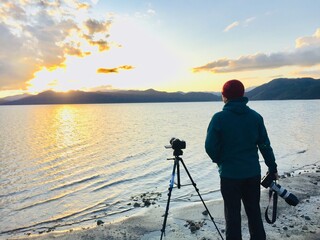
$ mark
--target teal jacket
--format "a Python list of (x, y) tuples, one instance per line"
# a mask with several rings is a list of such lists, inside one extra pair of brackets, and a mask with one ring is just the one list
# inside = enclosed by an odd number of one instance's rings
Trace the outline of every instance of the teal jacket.
[(277, 167), (274, 156), (267, 133), (262, 116), (247, 106), (248, 98), (243, 97), (238, 99), (228, 101), (224, 106), (222, 111), (215, 114), (212, 118), (207, 130), (207, 135), (205, 143), (205, 148), (207, 153), (210, 157), (219, 167), (219, 173), (221, 177), (237, 179), (243, 179), (261, 175), (261, 169), (259, 161), (258, 149), (259, 149), (271, 174), (277, 172)]

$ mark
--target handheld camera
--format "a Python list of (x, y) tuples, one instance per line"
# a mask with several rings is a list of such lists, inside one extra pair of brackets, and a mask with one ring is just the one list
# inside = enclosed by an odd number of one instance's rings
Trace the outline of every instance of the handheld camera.
[(261, 185), (266, 188), (269, 188), (275, 192), (286, 201), (289, 205), (294, 206), (296, 206), (299, 202), (298, 198), (280, 185), (276, 183), (276, 180), (274, 175), (269, 173), (267, 173), (267, 175), (262, 178)]

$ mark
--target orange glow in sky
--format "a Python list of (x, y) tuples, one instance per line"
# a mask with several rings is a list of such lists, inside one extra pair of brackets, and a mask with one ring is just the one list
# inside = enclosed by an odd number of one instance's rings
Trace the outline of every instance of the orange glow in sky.
[[(0, 98), (21, 93), (30, 93), (35, 94), (46, 90), (63, 91), (76, 90), (91, 91), (111, 89), (126, 89), (145, 90), (151, 88), (162, 91), (220, 91), (225, 81), (236, 78), (242, 81), (246, 87), (257, 86), (277, 78), (288, 78), (307, 77), (320, 78), (320, 16), (317, 11), (320, 7), (320, 1), (311, 1), (307, 4), (297, 1), (289, 6), (283, 2), (259, 4), (255, 3), (245, 6), (233, 1), (233, 7), (240, 10), (231, 12), (228, 3), (218, 4), (208, 1), (201, 3), (196, 1), (185, 4), (180, 2), (150, 1), (144, 4), (134, 4), (130, 1), (105, 1), (93, 0), (85, 2), (81, 0), (42, 1), (41, 4), (31, 0), (22, 1), (4, 1), (0, 3), (1, 52), (0, 57)], [(300, 18), (296, 18), (298, 10)]]

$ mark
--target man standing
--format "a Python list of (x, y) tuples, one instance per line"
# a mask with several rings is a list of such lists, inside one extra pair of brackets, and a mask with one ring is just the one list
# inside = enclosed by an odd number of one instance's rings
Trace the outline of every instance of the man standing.
[(277, 179), (277, 167), (274, 156), (267, 133), (262, 116), (258, 113), (247, 106), (248, 98), (244, 97), (244, 85), (238, 80), (230, 80), (224, 84), (222, 92), (222, 98), (225, 104), (222, 111), (214, 114), (208, 127), (205, 148), (207, 153), (214, 163), (218, 165), (220, 177), (220, 187), (224, 202), (224, 206), (226, 226), (226, 240), (242, 240), (241, 227), (241, 200), (242, 200), (248, 220), (250, 235), (250, 240), (265, 240), (266, 236), (261, 217), (260, 202), (260, 192), (261, 170), (259, 162), (258, 148), (264, 159), (270, 174), (274, 174)]

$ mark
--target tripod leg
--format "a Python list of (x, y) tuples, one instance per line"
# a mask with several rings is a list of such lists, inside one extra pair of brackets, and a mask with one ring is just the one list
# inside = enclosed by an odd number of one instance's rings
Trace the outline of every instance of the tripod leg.
[(181, 188), (180, 175), (180, 167), (179, 160), (177, 160), (176, 169), (177, 167), (177, 186), (179, 190)]
[(173, 189), (175, 173), (177, 165), (179, 160), (177, 159), (175, 159), (174, 162), (173, 171), (172, 169), (172, 174), (169, 187), (168, 198), (165, 212), (163, 224), (161, 231), (161, 236), (160, 240), (162, 240), (163, 236), (165, 235), (165, 231), (167, 219), (169, 210), (169, 206), (171, 197), (172, 189)]
[(198, 188), (197, 188), (196, 184), (193, 180), (190, 173), (189, 172), (182, 158), (179, 158), (179, 159), (183, 165), (184, 168), (189, 178), (197, 193), (203, 204), (211, 219), (211, 220), (213, 223), (222, 240), (224, 240), (224, 239), (214, 220), (214, 219), (211, 214), (206, 205), (200, 193)]

